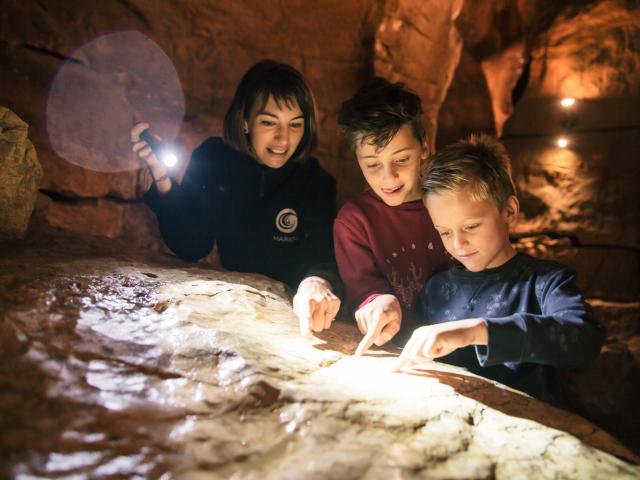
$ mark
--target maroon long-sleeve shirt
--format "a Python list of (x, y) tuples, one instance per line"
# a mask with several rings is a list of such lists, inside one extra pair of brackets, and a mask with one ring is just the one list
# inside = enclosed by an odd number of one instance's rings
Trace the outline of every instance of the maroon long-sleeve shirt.
[(386, 205), (374, 192), (368, 191), (356, 199), (345, 204), (340, 211), (334, 223), (334, 237), (335, 251), (339, 272), (345, 285), (349, 302), (353, 309), (360, 308), (382, 294), (392, 294), (397, 297), (403, 308), (403, 313), (413, 310), (417, 298), (427, 279), (435, 272), (449, 266), (449, 258), (438, 234), (425, 208), (420, 200), (405, 203), (394, 207)]

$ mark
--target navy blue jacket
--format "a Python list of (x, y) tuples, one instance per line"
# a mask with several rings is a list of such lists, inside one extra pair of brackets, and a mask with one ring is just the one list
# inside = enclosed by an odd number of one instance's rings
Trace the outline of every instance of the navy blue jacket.
[(464, 367), (477, 374), (497, 381), (544, 400), (553, 401), (557, 399), (557, 368), (578, 368), (588, 366), (598, 355), (604, 340), (604, 330), (594, 317), (592, 311), (576, 287), (574, 271), (557, 263), (534, 258), (521, 252), (501, 266), (479, 272), (469, 272), (460, 263), (446, 271), (435, 275), (428, 281), (421, 295), (423, 323), (427, 325), (470, 318), (482, 318), (488, 328), (488, 346), (471, 346), (460, 349), (437, 360)]
[(172, 190), (161, 197), (154, 186), (143, 197), (156, 214), (162, 236), (167, 246), (181, 259), (195, 261), (208, 255), (216, 242), (222, 266), (228, 270), (260, 273), (284, 282), (294, 288), (308, 275), (318, 275), (330, 281), (337, 288), (339, 281), (333, 252), (332, 223), (336, 213), (336, 182), (319, 164), (315, 158), (309, 158), (301, 162), (288, 161), (282, 168), (274, 169), (257, 163), (253, 158), (227, 147), (220, 138), (209, 138), (194, 151), (181, 186), (172, 180)]

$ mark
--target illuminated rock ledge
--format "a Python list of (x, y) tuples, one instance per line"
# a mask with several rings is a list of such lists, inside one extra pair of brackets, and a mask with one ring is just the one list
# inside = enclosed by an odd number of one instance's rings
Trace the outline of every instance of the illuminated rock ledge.
[(0, 264), (0, 478), (138, 477), (203, 479), (326, 478), (336, 479), (441, 478), (639, 478), (637, 459), (609, 435), (580, 418), (446, 366), (431, 363), (414, 376), (388, 373), (394, 354), (382, 351), (361, 359), (350, 356), (359, 339), (351, 325), (339, 324), (320, 338), (301, 337), (282, 286), (261, 277), (226, 273), (195, 267), (146, 252), (135, 252), (122, 245), (48, 234), (29, 238), (19, 246), (2, 246)]

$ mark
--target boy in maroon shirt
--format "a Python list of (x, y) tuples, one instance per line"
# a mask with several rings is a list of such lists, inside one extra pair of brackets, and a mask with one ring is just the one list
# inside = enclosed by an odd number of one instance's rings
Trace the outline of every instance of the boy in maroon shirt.
[(383, 345), (394, 337), (400, 330), (411, 332), (410, 316), (418, 295), (430, 275), (448, 265), (448, 258), (440, 238), (422, 203), (419, 182), (421, 169), (429, 153), (421, 120), (422, 110), (420, 98), (398, 83), (392, 84), (381, 78), (375, 78), (342, 105), (338, 120), (354, 151), (361, 169), (370, 189), (354, 200), (344, 204), (334, 223), (334, 241), (337, 264), (346, 288), (349, 303), (354, 310), (358, 328), (364, 336), (356, 351), (357, 356), (364, 354), (372, 344)]

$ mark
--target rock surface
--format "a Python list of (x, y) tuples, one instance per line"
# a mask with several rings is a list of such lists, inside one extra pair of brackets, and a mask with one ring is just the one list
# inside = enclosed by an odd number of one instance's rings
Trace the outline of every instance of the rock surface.
[(32, 144), (28, 137), (28, 125), (13, 112), (5, 107), (0, 106), (0, 241), (5, 240), (24, 237), (36, 202), (38, 188), (43, 172)]
[[(628, 206), (636, 204), (640, 169), (635, 159), (640, 148), (640, 109), (636, 108), (640, 91), (640, 57), (637, 46), (640, 36), (640, 10), (624, 2), (613, 0), (603, 0), (584, 4), (564, 5), (558, 1), (553, 15), (545, 17), (542, 12), (537, 20), (533, 11), (529, 12), (536, 33), (531, 43), (530, 75), (522, 96), (505, 126), (505, 136), (507, 147), (514, 160), (514, 172), (522, 197), (522, 205), (526, 221), (520, 225), (527, 232), (551, 231), (573, 236), (583, 243), (630, 247), (637, 250), (640, 246), (639, 210)], [(577, 101), (572, 107), (562, 108), (560, 99), (570, 96)], [(568, 148), (558, 148), (556, 143), (559, 137), (567, 138)]]
[[(585, 297), (600, 300), (604, 300), (603, 309), (607, 309), (610, 302), (628, 302), (635, 303), (640, 300), (640, 258), (637, 252), (628, 248), (616, 248), (575, 244), (575, 238), (558, 236), (554, 238), (544, 235), (520, 238), (513, 244), (517, 249), (536, 257), (557, 261), (576, 270), (578, 285)], [(619, 310), (614, 309), (609, 316), (618, 314)]]
[(158, 477), (167, 471), (177, 478), (480, 478), (638, 478), (637, 458), (604, 432), (583, 419), (471, 375), (463, 370), (432, 362), (408, 375), (388, 372), (396, 352), (379, 349), (362, 358), (351, 357), (359, 337), (353, 326), (339, 322), (329, 331), (315, 337), (300, 337), (283, 285), (261, 277), (199, 268), (118, 243), (43, 232), (20, 244), (4, 245), (0, 259), (0, 428), (0, 477)]
[(460, 0), (432, 0), (426, 1), (401, 0), (387, 3), (384, 16), (376, 34), (374, 72), (392, 81), (401, 81), (420, 96), (423, 102), (424, 120), (430, 146), (434, 145), (439, 110), (445, 99), (448, 88), (451, 84), (462, 53), (463, 41), (455, 23), (462, 9), (464, 2)]

